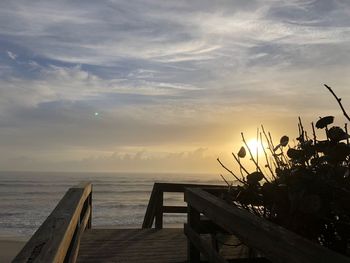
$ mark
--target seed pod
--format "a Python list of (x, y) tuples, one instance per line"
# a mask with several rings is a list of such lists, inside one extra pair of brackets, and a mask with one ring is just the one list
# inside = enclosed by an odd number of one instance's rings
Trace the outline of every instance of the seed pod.
[(290, 157), (292, 159), (299, 159), (303, 157), (303, 152), (302, 150), (298, 150), (293, 148), (289, 148), (291, 149), (288, 149), (287, 153), (288, 157)]
[(327, 117), (320, 118), (316, 123), (316, 128), (320, 129), (324, 128), (328, 125), (333, 123), (334, 119), (334, 117), (332, 116), (325, 116)]
[(289, 143), (289, 137), (287, 136), (282, 136), (280, 140), (280, 145), (284, 147), (288, 145), (287, 144)]
[(334, 126), (328, 130), (327, 134), (330, 140), (336, 142), (340, 142), (338, 141), (344, 140), (350, 137), (349, 136), (342, 128), (341, 128), (337, 126)]
[(247, 175), (247, 182), (250, 183), (256, 183), (263, 179), (263, 174), (260, 172), (254, 172), (252, 173)]
[(239, 151), (238, 153), (238, 157), (240, 158), (244, 158), (246, 155), (246, 151), (244, 147), (242, 146)]

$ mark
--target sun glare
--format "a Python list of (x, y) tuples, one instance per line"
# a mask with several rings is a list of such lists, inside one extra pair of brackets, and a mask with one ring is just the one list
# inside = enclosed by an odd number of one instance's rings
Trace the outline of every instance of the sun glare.
[(260, 141), (258, 141), (255, 139), (251, 139), (247, 141), (247, 144), (250, 150), (254, 157), (255, 156), (257, 155), (258, 152), (259, 155), (263, 154), (263, 149)]

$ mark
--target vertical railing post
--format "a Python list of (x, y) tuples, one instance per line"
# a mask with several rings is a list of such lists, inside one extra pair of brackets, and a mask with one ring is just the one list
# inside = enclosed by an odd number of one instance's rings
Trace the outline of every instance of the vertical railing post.
[[(197, 232), (198, 227), (200, 223), (200, 213), (189, 204), (188, 203), (187, 210), (187, 223), (191, 229)], [(191, 263), (195, 263), (200, 262), (200, 252), (192, 242), (188, 239), (187, 244), (187, 252), (188, 262)]]
[(156, 205), (155, 222), (155, 228), (158, 229), (162, 229), (163, 227), (163, 197), (164, 193), (162, 189), (158, 188), (157, 191)]
[(92, 225), (92, 185), (91, 187), (91, 191), (88, 197), (88, 207), (90, 207), (90, 212), (88, 221), (87, 225), (87, 229), (91, 229)]

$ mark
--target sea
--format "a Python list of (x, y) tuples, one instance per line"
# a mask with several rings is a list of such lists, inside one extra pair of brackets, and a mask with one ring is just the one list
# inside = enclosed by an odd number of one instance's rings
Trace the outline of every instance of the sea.
[[(110, 226), (117, 227), (136, 228), (141, 227), (154, 182), (194, 183), (213, 184), (224, 184), (219, 175), (207, 174), (186, 174), (164, 173), (81, 173), (41, 172), (0, 172), (0, 237), (30, 237), (48, 216), (69, 188), (81, 182), (91, 181), (93, 185), (93, 210), (92, 227), (106, 227)], [(172, 227), (182, 225), (186, 219), (184, 214), (164, 215), (164, 226)], [(184, 205), (183, 194), (175, 193), (167, 193), (164, 197), (164, 205)]]

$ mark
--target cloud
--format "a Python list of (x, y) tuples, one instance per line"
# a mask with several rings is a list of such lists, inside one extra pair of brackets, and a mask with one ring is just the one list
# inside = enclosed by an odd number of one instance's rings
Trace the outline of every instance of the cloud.
[[(31, 3), (21, 0), (5, 0), (0, 3), (0, 145), (14, 158), (22, 156), (22, 152), (62, 159), (64, 155), (72, 158), (92, 152), (104, 151), (113, 152), (115, 147), (135, 147), (133, 155), (143, 147), (155, 149), (176, 148), (173, 152), (190, 151), (202, 147), (212, 149), (223, 147), (235, 132), (267, 121), (277, 132), (282, 129), (280, 121), (293, 121), (296, 115), (318, 116), (338, 110), (326, 93), (321, 92), (323, 82), (333, 85), (345, 103), (350, 100), (347, 90), (349, 80), (350, 43), (349, 0), (237, 1), (166, 1), (150, 0), (124, 1), (120, 0), (86, 1), (38, 1)], [(52, 149), (59, 149), (59, 155)], [(291, 122), (284, 127), (291, 127)]]
[(216, 160), (213, 156), (206, 154), (206, 149), (199, 148), (192, 151), (159, 153), (157, 155), (144, 151), (139, 151), (133, 154), (113, 152), (115, 153), (90, 156), (82, 159), (62, 161), (63, 160), (43, 160), (39, 158), (31, 157), (24, 155), (14, 158), (3, 158), (0, 163), (4, 169), (11, 169), (12, 165), (16, 165), (17, 170), (32, 171), (30, 170), (51, 171), (110, 171), (133, 172), (174, 172), (191, 173), (195, 172), (210, 173), (214, 172), (218, 167)]
[(10, 51), (7, 51), (7, 55), (13, 60), (16, 60), (17, 57), (18, 56)]

